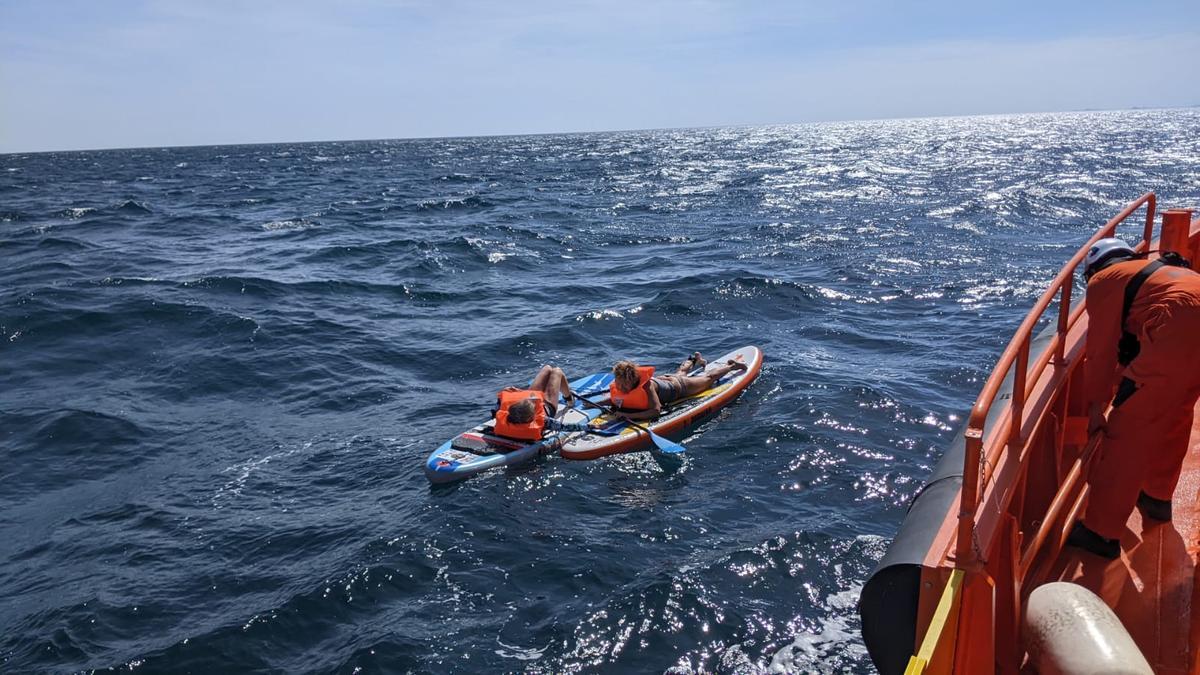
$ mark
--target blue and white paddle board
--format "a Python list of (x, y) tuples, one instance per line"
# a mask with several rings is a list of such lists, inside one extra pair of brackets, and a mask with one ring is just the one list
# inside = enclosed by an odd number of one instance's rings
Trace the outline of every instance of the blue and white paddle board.
[[(431, 483), (440, 484), (461, 480), (490, 469), (522, 463), (556, 451), (565, 443), (583, 432), (551, 432), (538, 441), (532, 442), (501, 437), (494, 434), (494, 420), (490, 420), (447, 441), (431, 454), (425, 464), (425, 475)], [(598, 373), (570, 382), (571, 390), (582, 396), (606, 392), (613, 378), (612, 373)], [(569, 424), (586, 423), (597, 416), (598, 411), (588, 408), (568, 407), (560, 402), (556, 419)]]

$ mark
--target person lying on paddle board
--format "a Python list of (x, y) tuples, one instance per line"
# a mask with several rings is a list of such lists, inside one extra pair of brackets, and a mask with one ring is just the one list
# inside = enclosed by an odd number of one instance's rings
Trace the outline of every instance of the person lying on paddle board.
[(699, 352), (695, 352), (680, 364), (675, 373), (655, 376), (653, 366), (640, 366), (630, 360), (621, 360), (613, 366), (614, 381), (610, 386), (608, 401), (623, 415), (632, 420), (644, 420), (657, 418), (662, 412), (664, 406), (707, 390), (728, 373), (735, 370), (747, 370), (747, 365), (731, 359), (727, 363), (710, 369), (698, 375), (689, 375), (690, 371), (708, 365)]
[(512, 386), (506, 387), (497, 395), (497, 406), (493, 413), (495, 420), (495, 433), (501, 436), (528, 441), (536, 441), (542, 438), (544, 431), (549, 430), (583, 431), (588, 428), (584, 424), (564, 424), (555, 419), (560, 395), (565, 398), (569, 407), (574, 398), (568, 380), (560, 368), (549, 365), (544, 365), (526, 390)]

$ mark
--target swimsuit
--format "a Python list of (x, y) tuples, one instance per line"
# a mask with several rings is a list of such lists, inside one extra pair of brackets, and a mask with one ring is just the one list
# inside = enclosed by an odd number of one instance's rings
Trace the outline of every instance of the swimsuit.
[(665, 405), (673, 402), (681, 396), (683, 388), (672, 379), (654, 377), (652, 381), (655, 387), (660, 403)]

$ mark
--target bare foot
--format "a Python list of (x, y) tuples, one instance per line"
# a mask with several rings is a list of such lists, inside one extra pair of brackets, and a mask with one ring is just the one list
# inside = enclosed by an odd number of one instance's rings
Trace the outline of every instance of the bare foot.
[(695, 352), (681, 363), (678, 368), (677, 372), (684, 374), (686, 374), (696, 368), (701, 368), (708, 364), (707, 363), (698, 351)]
[(744, 363), (738, 360), (734, 359), (729, 359), (726, 364), (732, 368), (730, 369), (744, 371), (748, 369), (748, 366)]

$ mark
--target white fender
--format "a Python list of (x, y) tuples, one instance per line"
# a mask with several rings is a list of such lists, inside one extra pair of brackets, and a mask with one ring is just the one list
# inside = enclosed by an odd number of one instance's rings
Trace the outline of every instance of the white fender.
[(1070, 675), (1153, 675), (1152, 669), (1117, 616), (1102, 600), (1086, 588), (1072, 583), (1054, 582), (1037, 587), (1028, 598), (1024, 622), (1024, 640), (1033, 664), (1041, 675), (1057, 674)]

